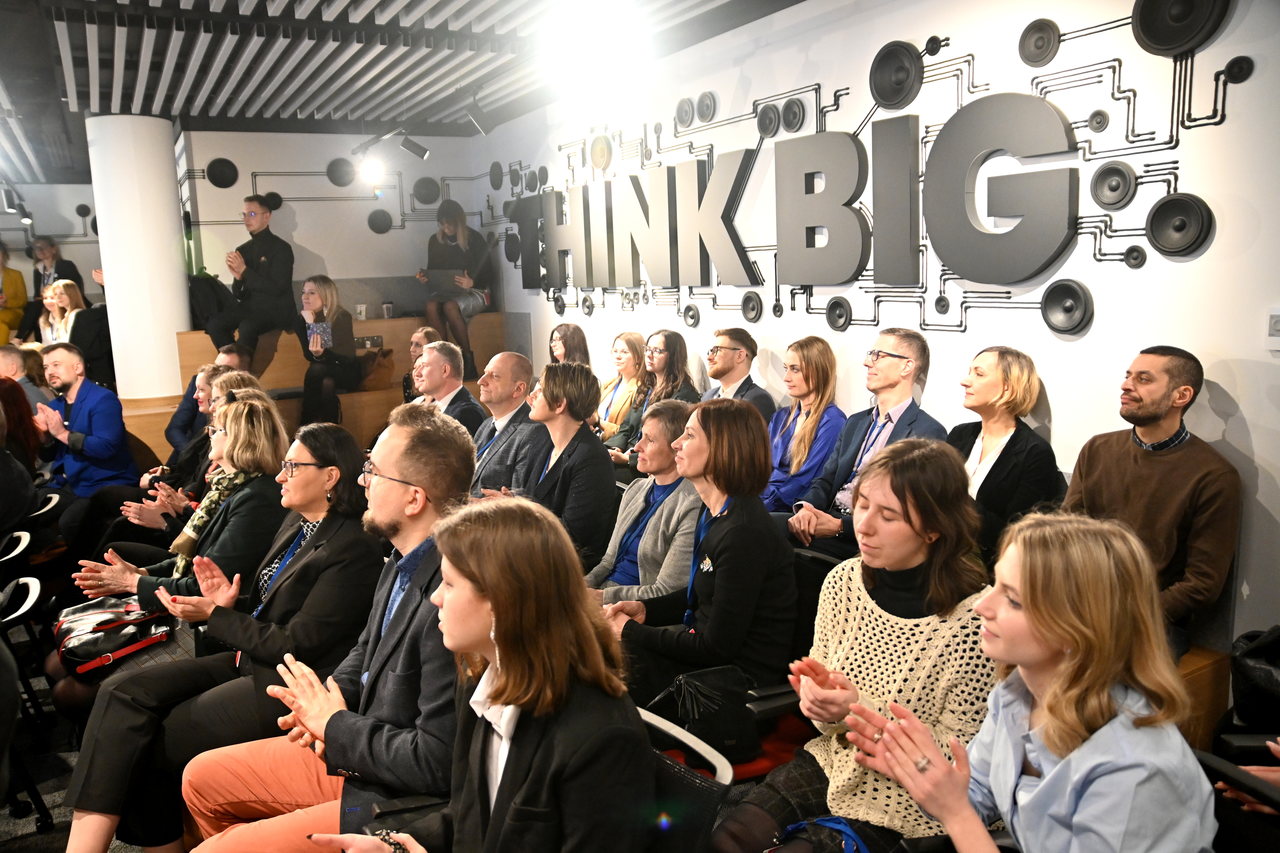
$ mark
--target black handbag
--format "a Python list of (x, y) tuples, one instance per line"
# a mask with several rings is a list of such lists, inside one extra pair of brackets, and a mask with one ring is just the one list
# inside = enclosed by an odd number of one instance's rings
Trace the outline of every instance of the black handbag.
[(117, 664), (141, 651), (172, 639), (174, 625), (173, 616), (166, 611), (144, 611), (134, 598), (103, 597), (62, 610), (54, 629), (60, 661), (65, 671), (84, 681), (96, 682), (111, 674)]
[(746, 707), (748, 691), (754, 687), (752, 680), (736, 665), (724, 665), (677, 675), (671, 685), (655, 697), (648, 705), (649, 710), (676, 723), (717, 750), (732, 764), (754, 760), (760, 753), (759, 737), (754, 716)]
[(1252, 631), (1244, 633), (1233, 642), (1231, 660), (1234, 714), (1241, 723), (1256, 730), (1280, 731), (1280, 624), (1265, 631)]

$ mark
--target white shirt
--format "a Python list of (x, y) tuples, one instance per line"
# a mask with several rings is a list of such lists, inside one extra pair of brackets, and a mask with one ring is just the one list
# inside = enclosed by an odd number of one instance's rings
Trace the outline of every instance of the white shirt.
[(521, 710), (518, 706), (491, 704), (488, 697), (492, 684), (492, 676), (497, 668), (491, 664), (484, 672), (469, 702), (477, 716), (487, 721), (489, 726), (489, 741), (487, 745), (485, 770), (490, 809), (492, 810)]
[(983, 437), (982, 432), (977, 436), (965, 466), (970, 478), (969, 494), (976, 499), (978, 491), (995, 462), (1013, 434), (1010, 430), (999, 442), (986, 457), (982, 459)]
[(494, 422), (495, 436), (500, 433), (509, 423), (519, 409), (518, 406), (500, 418), (496, 418)]
[(460, 384), (453, 391), (446, 395), (435, 400), (437, 404), (442, 411), (447, 407), (454, 397), (463, 386)]
[(720, 390), (720, 398), (729, 399), (733, 399), (740, 386), (749, 378), (749, 373), (741, 379), (731, 385), (726, 385), (722, 384)]

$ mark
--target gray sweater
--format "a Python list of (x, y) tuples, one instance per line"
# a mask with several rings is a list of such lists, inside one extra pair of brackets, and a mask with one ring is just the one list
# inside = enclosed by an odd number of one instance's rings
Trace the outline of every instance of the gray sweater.
[(603, 559), (586, 577), (587, 587), (604, 590), (604, 603), (654, 598), (687, 586), (697, 519), (704, 504), (692, 484), (686, 480), (662, 503), (650, 521), (639, 543), (637, 554), (641, 584), (636, 586), (621, 586), (606, 580), (613, 571), (621, 541), (630, 527), (644, 512), (648, 496), (654, 481), (651, 476), (631, 482), (622, 496), (616, 524)]

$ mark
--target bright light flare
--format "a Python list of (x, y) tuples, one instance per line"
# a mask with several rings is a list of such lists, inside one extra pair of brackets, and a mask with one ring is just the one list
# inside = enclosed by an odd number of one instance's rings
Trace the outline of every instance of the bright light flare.
[(379, 182), (384, 178), (386, 171), (385, 165), (382, 160), (376, 157), (366, 156), (360, 162), (358, 168), (358, 172), (362, 181), (372, 184)]

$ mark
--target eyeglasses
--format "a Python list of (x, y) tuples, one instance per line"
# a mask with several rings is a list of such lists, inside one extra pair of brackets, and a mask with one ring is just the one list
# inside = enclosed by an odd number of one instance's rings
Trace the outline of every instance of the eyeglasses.
[(644, 349), (644, 353), (648, 355), (662, 355), (667, 353), (667, 350), (663, 348), (646, 346)]
[(889, 357), (897, 359), (908, 360), (912, 357), (895, 353), (876, 349), (871, 349), (866, 354), (866, 359), (872, 364), (876, 364), (882, 357)]
[(219, 427), (212, 425), (206, 425), (204, 429), (207, 436), (211, 437), (219, 433), (225, 433), (225, 428)]
[(378, 477), (402, 484), (414, 488), (424, 488), (411, 482), (386, 475), (373, 470), (373, 464), (371, 460), (366, 460), (361, 470), (361, 474), (365, 479), (367, 484), (372, 477)]
[(245, 211), (241, 213), (242, 219), (247, 218), (252, 219), (257, 217), (260, 213), (253, 211)]
[(284, 460), (281, 464), (281, 471), (285, 473), (287, 479), (293, 479), (299, 467), (314, 467), (319, 468), (330, 467), (317, 463), (311, 463), (288, 460)]
[(712, 346), (707, 353), (709, 357), (714, 358), (718, 356), (722, 352), (732, 352), (743, 351), (743, 348), (738, 347), (718, 346)]

